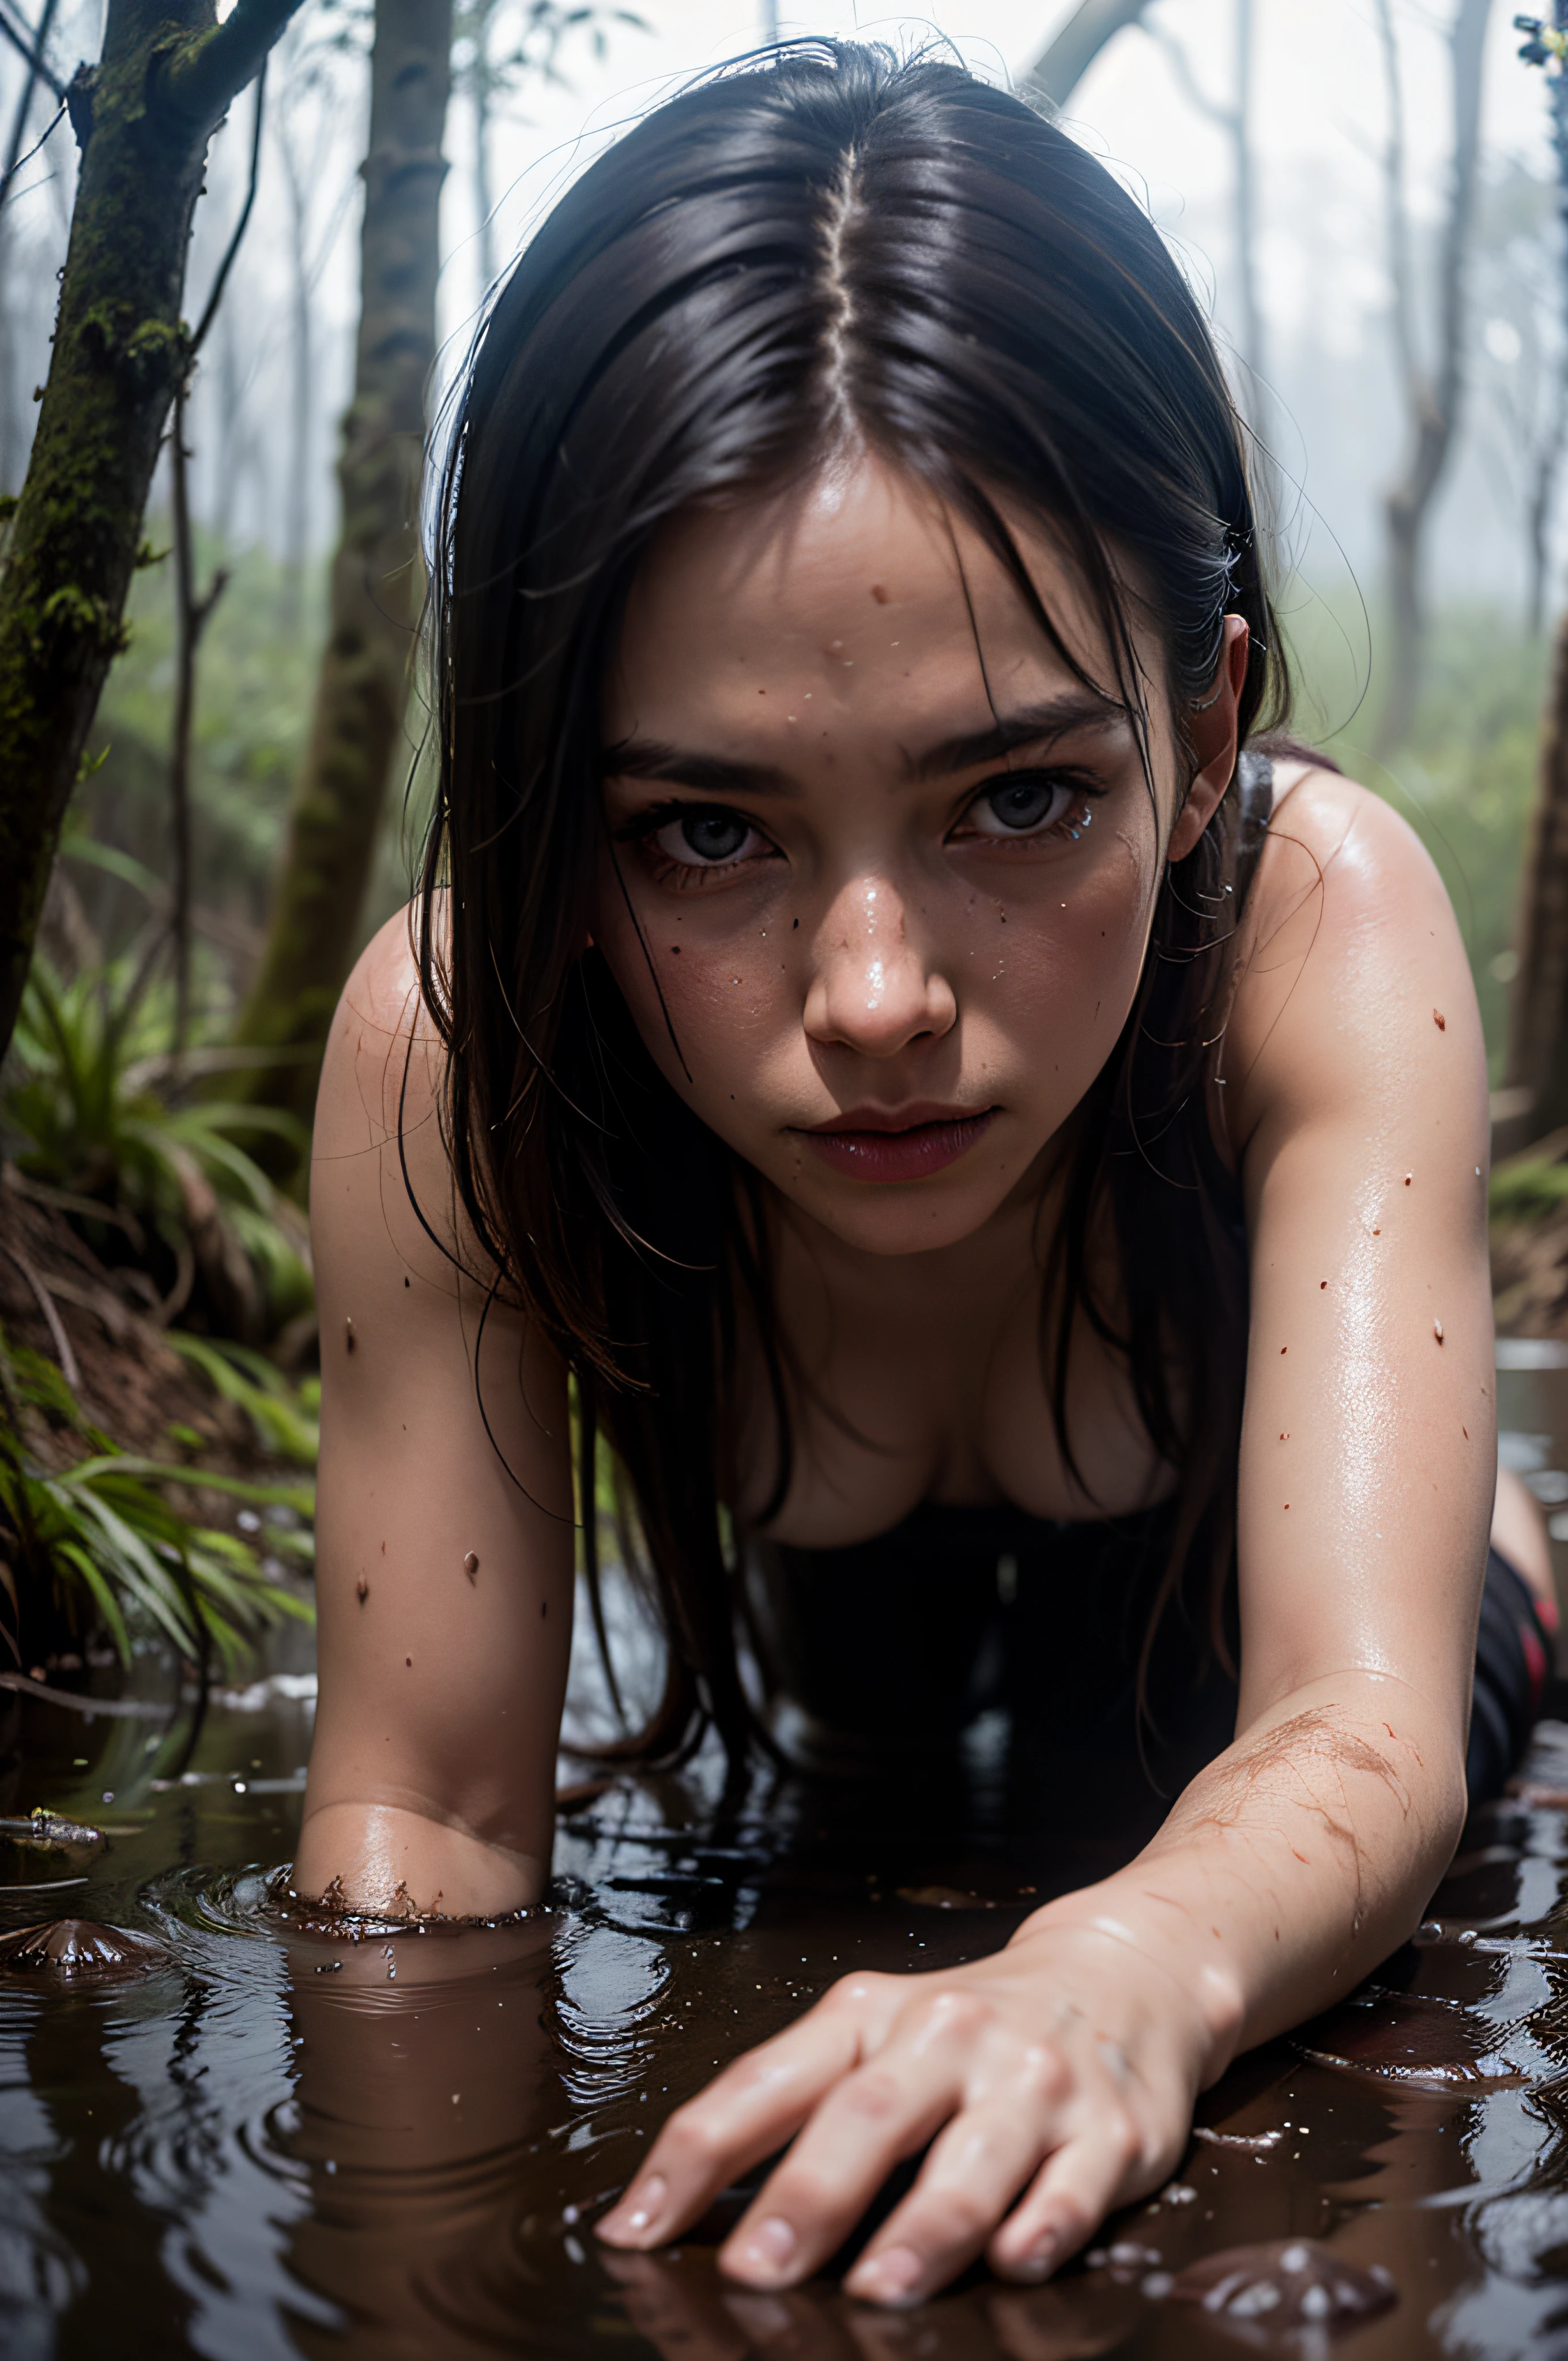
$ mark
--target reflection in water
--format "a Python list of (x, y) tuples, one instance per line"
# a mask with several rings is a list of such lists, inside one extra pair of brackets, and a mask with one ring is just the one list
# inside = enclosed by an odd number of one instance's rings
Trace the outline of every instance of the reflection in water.
[[(1479, 1815), (1420, 1934), (1365, 1991), (1296, 2037), (1243, 2060), (1204, 2103), (1205, 2125), (1168, 2190), (1110, 2224), (1094, 2251), (1044, 2290), (1009, 2290), (982, 2273), (910, 2315), (883, 2316), (839, 2295), (837, 2270), (804, 2291), (762, 2296), (723, 2283), (714, 2252), (744, 2192), (732, 2192), (676, 2251), (646, 2257), (604, 2252), (590, 2229), (668, 2107), (851, 1966), (933, 1967), (1001, 1940), (1060, 1872), (1050, 1851), (945, 1817), (936, 1837), (869, 1793), (849, 1816), (830, 1795), (779, 1788), (721, 1812), (696, 1777), (603, 1791), (565, 1820), (551, 1908), (491, 1928), (377, 1928), (354, 1944), (291, 1920), (271, 1866), (225, 1873), (159, 1867), (173, 1855), (287, 1858), (299, 1781), (253, 1775), (269, 1745), (295, 1752), (298, 1735), (217, 1718), (208, 1745), (235, 1776), (147, 1795), (111, 1825), (90, 1873), (93, 1913), (154, 1937), (164, 1964), (135, 1983), (82, 1993), (0, 1984), (0, 2280), (7, 2357), (122, 2349), (132, 2319), (137, 2349), (232, 2356), (580, 2355), (596, 2349), (689, 2361), (809, 2356), (846, 2361), (1055, 2361), (1105, 2353), (1195, 2355), (1277, 2339), (1279, 2323), (1326, 2337), (1344, 2312), (1357, 2356), (1520, 2354), (1568, 2312), (1568, 1808), (1519, 1797)], [(1568, 1795), (1568, 1728), (1548, 1728), (1530, 1768), (1531, 1795)], [(23, 1891), (0, 1905), (13, 1925), (38, 1913)]]
[[(1357, 2361), (1449, 2353), (1481, 2361), (1568, 2350), (1568, 1726), (1544, 1729), (1519, 1795), (1478, 1815), (1420, 1934), (1366, 1989), (1295, 2037), (1242, 2060), (1202, 2103), (1203, 2125), (1168, 2190), (1108, 2224), (1092, 2254), (1043, 2290), (1007, 2290), (981, 2272), (908, 2315), (882, 2315), (840, 2296), (838, 2269), (799, 2292), (762, 2296), (722, 2282), (714, 2254), (745, 2192), (732, 2192), (678, 2249), (648, 2257), (604, 2251), (591, 2231), (668, 2108), (850, 1968), (931, 1969), (995, 1947), (1042, 1896), (1098, 1866), (1083, 1831), (1021, 1841), (984, 1803), (1000, 1790), (981, 1747), (967, 1797), (767, 1786), (724, 1805), (700, 1773), (587, 1790), (564, 1818), (550, 1909), (490, 1929), (380, 1929), (355, 1945), (303, 1927), (279, 1906), (273, 1875), (292, 1853), (310, 1727), (298, 1679), (215, 1708), (188, 1774), (155, 1784), (135, 1722), (92, 1730), (38, 1702), (0, 1705), (0, 1932), (65, 1914), (152, 1937), (163, 1957), (132, 1982), (52, 1990), (41, 1976), (0, 1976), (0, 2348), (10, 2361), (115, 2353), (427, 2361), (608, 2353), (644, 2361), (952, 2361), (1235, 2354), (1288, 2323), (1324, 2353), (1347, 2287), (1389, 2308), (1356, 2312), (1343, 2349)], [(104, 1842), (42, 1851), (27, 1821), (38, 1803)], [(1233, 2273), (1224, 2306), (1201, 2301)]]

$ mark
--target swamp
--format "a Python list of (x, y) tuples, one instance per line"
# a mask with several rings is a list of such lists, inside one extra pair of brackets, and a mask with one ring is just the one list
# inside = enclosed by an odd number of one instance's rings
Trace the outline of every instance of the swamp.
[[(667, 2249), (612, 2251), (592, 2235), (670, 2111), (850, 1970), (925, 1971), (998, 1949), (1027, 1914), (1123, 1858), (1092, 1781), (1036, 1792), (1001, 1712), (981, 1714), (942, 1774), (831, 1781), (769, 1762), (729, 1782), (712, 1738), (674, 1771), (607, 1760), (662, 1677), (641, 1594), (616, 1563), (610, 1472), (578, 1512), (604, 1535), (611, 1694), (579, 1573), (551, 1880), (540, 1905), (491, 1924), (337, 1914), (291, 1886), (317, 1698), (313, 1571), (321, 1357), (309, 1229), (309, 1120), (332, 1008), (356, 955), (409, 896), (435, 770), (421, 628), (435, 480), (455, 385), (493, 291), (559, 186), (656, 96), (734, 52), (860, 28), (851, 4), (801, 16), (701, 0), (0, 0), (0, 2355), (6, 2360), (630, 2355), (667, 2361), (1074, 2361), (1089, 2356), (1568, 2358), (1568, 1651), (1508, 1792), (1475, 1811), (1416, 1936), (1329, 2013), (1242, 2057), (1207, 2093), (1176, 2172), (1040, 2287), (976, 2268), (906, 2312), (851, 2301), (839, 2282), (913, 2171), (807, 2285), (762, 2294), (721, 2278), (714, 2259), (762, 2169)], [(1568, 1631), (1568, 0), (1530, 17), (1470, 0), (981, 0), (946, 28), (975, 70), (1022, 90), (1137, 188), (1213, 321), (1266, 498), (1299, 732), (1409, 818), (1454, 903), (1486, 1034), (1499, 1455), (1543, 1509)], [(936, 35), (902, 16), (876, 32), (910, 49)], [(1002, 1628), (1017, 1565), (999, 1556)]]

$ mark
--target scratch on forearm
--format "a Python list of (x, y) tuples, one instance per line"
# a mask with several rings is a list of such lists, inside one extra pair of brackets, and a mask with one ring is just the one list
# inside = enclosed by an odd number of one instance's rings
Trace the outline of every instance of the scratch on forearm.
[(1358, 1933), (1364, 1919), (1364, 1874), (1367, 1861), (1352, 1807), (1347, 1781), (1354, 1773), (1376, 1778), (1394, 1798), (1403, 1818), (1410, 1817), (1414, 1801), (1396, 1756), (1413, 1756), (1419, 1770), (1420, 1754), (1385, 1721), (1376, 1725), (1390, 1742), (1386, 1746), (1350, 1728), (1332, 1709), (1312, 1707), (1288, 1719), (1220, 1759), (1196, 1782), (1185, 1822), (1190, 1831), (1207, 1827), (1255, 1838), (1264, 1815), (1297, 1861), (1310, 1867), (1310, 1858), (1278, 1823), (1278, 1806), (1287, 1799), (1319, 1821), (1331, 1842), (1348, 1850), (1354, 1868), (1353, 1925)]

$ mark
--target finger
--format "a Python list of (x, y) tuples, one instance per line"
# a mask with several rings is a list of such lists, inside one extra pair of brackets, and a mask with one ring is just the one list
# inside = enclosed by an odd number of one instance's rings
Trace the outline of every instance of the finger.
[(1081, 2132), (1067, 2140), (1047, 2158), (1022, 2200), (989, 2243), (987, 2258), (1001, 2276), (1025, 2281), (1043, 2279), (1087, 2240), (1114, 2204), (1149, 2186), (1158, 2174), (1151, 2169), (1142, 2128), (1131, 2106), (1122, 2097), (1097, 2094), (1091, 2114), (1084, 2109)]
[(783, 2146), (800, 2127), (827, 2092), (854, 2069), (861, 2056), (868, 2016), (874, 2014), (881, 1996), (871, 1988), (887, 1980), (866, 1977), (848, 1980), (787, 2031), (739, 2059), (696, 2098), (671, 2114), (640, 2170), (617, 2205), (597, 2224), (598, 2236), (613, 2246), (646, 2248), (677, 2234), (698, 2217), (720, 2189)]
[(965, 2079), (995, 2026), (992, 2005), (969, 1992), (948, 1991), (925, 1996), (903, 2013), (891, 2039), (828, 2092), (719, 2253), (720, 2268), (751, 2285), (786, 2285), (807, 2275), (842, 2243), (896, 2164), (921, 2147), (964, 2103)]
[(1054, 2120), (1072, 2084), (1069, 2070), (1056, 2052), (1043, 2051), (1021, 2065), (1007, 2101), (993, 2100), (967, 2109), (949, 2125), (932, 2147), (913, 2188), (879, 2230), (844, 2282), (847, 2293), (868, 2301), (900, 2304), (916, 2302), (948, 2282), (977, 2257), (1053, 2143)]

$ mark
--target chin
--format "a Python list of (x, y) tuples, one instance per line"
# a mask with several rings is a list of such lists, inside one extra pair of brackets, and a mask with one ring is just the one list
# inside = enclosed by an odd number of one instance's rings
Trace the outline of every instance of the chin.
[(836, 1189), (785, 1190), (789, 1201), (844, 1244), (863, 1253), (895, 1257), (950, 1247), (977, 1234), (1005, 1202), (1009, 1186), (1003, 1181), (989, 1189), (943, 1189), (927, 1181), (901, 1186), (852, 1183)]

